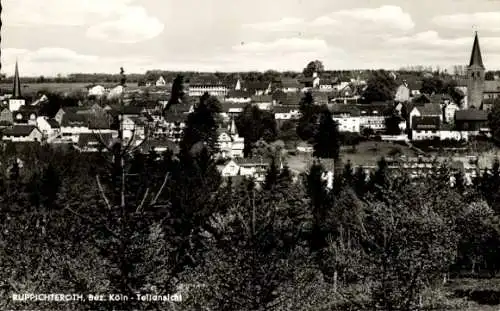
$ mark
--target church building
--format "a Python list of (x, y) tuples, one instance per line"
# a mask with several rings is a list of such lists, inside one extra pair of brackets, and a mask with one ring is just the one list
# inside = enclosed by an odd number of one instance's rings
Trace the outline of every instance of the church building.
[(479, 43), (477, 32), (476, 32), (469, 64), (467, 68), (467, 108), (473, 108), (480, 109), (483, 99), (483, 95), (485, 86), (485, 67), (483, 63)]

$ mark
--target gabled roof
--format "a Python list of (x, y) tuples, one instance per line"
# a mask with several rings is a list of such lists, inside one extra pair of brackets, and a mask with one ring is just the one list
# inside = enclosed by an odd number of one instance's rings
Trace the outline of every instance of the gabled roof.
[(60, 126), (58, 122), (54, 119), (48, 119), (46, 120), (47, 122), (51, 127), (52, 128), (60, 128)]
[(254, 81), (250, 81), (248, 82), (244, 82), (242, 86), (242, 88), (253, 93), (254, 93), (257, 91), (263, 91), (268, 89), (269, 88), (270, 82)]
[(359, 116), (360, 114), (360, 110), (358, 107), (349, 105), (331, 105), (329, 108), (332, 113), (333, 116), (347, 114), (351, 116)]
[(124, 115), (141, 115), (144, 109), (144, 107), (128, 105), (126, 106), (119, 105), (115, 105), (111, 107), (115, 113), (119, 114), (123, 112)]
[(246, 105), (247, 104), (234, 103), (228, 102), (225, 102), (221, 103), (221, 111), (227, 113), (236, 110), (243, 110)]
[(258, 102), (256, 103), (262, 102), (272, 102), (273, 100), (272, 96), (270, 95), (259, 95), (261, 96), (254, 95), (256, 96), (252, 96), (251, 99), (252, 102)]
[(111, 133), (103, 133), (99, 135), (92, 133), (82, 133), (79, 135), (79, 139), (77, 144), (80, 148), (87, 147), (95, 147), (93, 148), (103, 147), (104, 149), (103, 143), (107, 146), (109, 146), (113, 138)]
[(415, 130), (439, 130), (440, 126), (440, 118), (436, 116), (424, 116), (422, 117), (414, 116), (412, 120), (412, 128)]
[(223, 82), (212, 77), (208, 77), (201, 76), (194, 78), (189, 81), (189, 86), (225, 86)]
[(5, 130), (3, 134), (6, 136), (23, 137), (28, 136), (35, 130), (37, 130), (36, 126), (32, 125), (14, 125), (13, 127)]
[(463, 110), (460, 110), (456, 111), (455, 116), (455, 120), (458, 121), (486, 121), (488, 120), (488, 116), (487, 112), (483, 110), (473, 109), (467, 109)]
[(63, 116), (61, 123), (61, 126), (68, 127), (80, 127), (84, 126), (85, 127), (89, 125), (88, 121), (86, 116), (82, 114), (70, 113), (65, 113)]
[(282, 78), (281, 81), (281, 87), (284, 88), (300, 88), (301, 85), (297, 79), (289, 78)]
[(153, 149), (160, 148), (166, 148), (166, 149), (171, 151), (175, 154), (179, 153), (179, 148), (177, 144), (176, 144), (170, 140), (166, 139), (147, 139), (141, 146), (141, 151), (145, 153), (149, 152)]
[(479, 44), (478, 35), (476, 31), (475, 36), (472, 50), (471, 55), (469, 66), (476, 66), (480, 67), (484, 69), (485, 68), (483, 63), (480, 48)]
[(226, 97), (227, 98), (244, 98), (242, 99), (250, 98), (253, 94), (252, 92), (243, 90), (233, 90), (229, 91)]
[(424, 106), (420, 107), (416, 107), (423, 117), (424, 116), (438, 116), (442, 114), (441, 108), (439, 103), (426, 103), (428, 104), (424, 104)]

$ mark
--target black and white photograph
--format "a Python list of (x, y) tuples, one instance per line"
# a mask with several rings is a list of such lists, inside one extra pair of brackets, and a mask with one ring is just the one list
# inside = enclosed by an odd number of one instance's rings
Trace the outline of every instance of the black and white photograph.
[(500, 311), (500, 0), (181, 0), (0, 0), (0, 310), (40, 311)]

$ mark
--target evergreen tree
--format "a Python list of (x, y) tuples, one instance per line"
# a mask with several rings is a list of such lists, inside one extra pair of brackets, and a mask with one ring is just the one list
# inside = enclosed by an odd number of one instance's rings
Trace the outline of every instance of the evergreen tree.
[(200, 101), (193, 111), (188, 117), (180, 145), (181, 153), (191, 152), (191, 150), (195, 144), (200, 143), (206, 146), (211, 155), (217, 153), (217, 130), (219, 126), (218, 114), (221, 112), (221, 107), (217, 98), (210, 96), (207, 92), (204, 95), (200, 97)]
[(278, 182), (279, 176), (280, 173), (276, 163), (275, 157), (272, 157), (271, 162), (266, 174), (263, 188), (266, 190), (270, 190), (274, 188)]
[(323, 158), (332, 158), (338, 161), (340, 152), (340, 135), (338, 129), (338, 124), (332, 119), (332, 115), (330, 111), (326, 108), (324, 108), (320, 116), (320, 124), (318, 129), (314, 138), (314, 149), (313, 156)]
[(353, 187), (356, 193), (359, 197), (363, 197), (366, 193), (368, 189), (366, 180), (367, 176), (364, 169), (362, 167), (358, 167), (355, 172), (353, 179), (354, 186)]
[(348, 186), (353, 186), (354, 179), (353, 170), (352, 164), (350, 160), (348, 160), (344, 167), (342, 175), (343, 182)]
[(61, 185), (61, 181), (58, 173), (55, 167), (52, 163), (48, 163), (50, 164), (44, 169), (42, 177), (41, 188), (41, 192), (43, 204), (47, 207), (53, 207), (56, 202), (57, 198)]
[(171, 91), (170, 98), (164, 110), (164, 113), (168, 111), (169, 110), (171, 106), (185, 103), (186, 102), (184, 89), (184, 78), (181, 74), (177, 75), (173, 82)]

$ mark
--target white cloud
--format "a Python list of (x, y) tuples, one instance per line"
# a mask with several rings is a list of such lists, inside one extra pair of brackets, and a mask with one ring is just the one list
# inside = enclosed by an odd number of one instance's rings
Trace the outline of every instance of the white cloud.
[(349, 33), (356, 34), (392, 31), (408, 31), (414, 28), (415, 24), (410, 14), (405, 12), (401, 7), (387, 5), (376, 8), (356, 8), (348, 10), (341, 10), (320, 16), (308, 21), (298, 18), (284, 18), (280, 20), (272, 22), (267, 22), (243, 25), (247, 28), (264, 31), (295, 31), (299, 30), (326, 33), (324, 34), (333, 33), (344, 34)]
[(238, 52), (261, 53), (284, 53), (305, 52), (324, 51), (328, 49), (328, 46), (325, 40), (317, 39), (286, 38), (270, 42), (255, 42), (243, 43), (237, 46), (233, 46), (233, 50)]
[(494, 31), (500, 31), (500, 12), (476, 12), (474, 13), (466, 13), (447, 15), (440, 15), (433, 18), (432, 20), (436, 25), (447, 28), (459, 30), (472, 30), (475, 25), (479, 31), (483, 30)]
[(5, 15), (5, 25), (14, 26), (88, 26), (87, 35), (94, 39), (123, 43), (133, 43), (154, 38), (163, 31), (165, 25), (157, 18), (152, 16), (141, 6), (133, 4), (134, 0), (12, 0), (5, 0), (4, 11), (9, 13)]
[[(411, 36), (407, 36), (390, 38), (386, 42), (394, 46), (405, 47), (411, 50), (417, 49), (422, 50), (430, 49), (437, 50), (454, 50), (459, 52), (468, 51), (472, 48), (473, 41), (473, 37), (443, 38), (435, 31), (428, 31), (424, 32), (421, 32)], [(496, 50), (500, 49), (500, 38), (496, 37), (479, 37), (480, 46), (484, 55), (490, 52), (496, 52)], [(435, 53), (439, 53), (436, 50)]]
[(154, 17), (149, 16), (144, 8), (135, 6), (124, 9), (121, 15), (118, 19), (104, 22), (88, 28), (87, 33), (88, 37), (105, 41), (121, 43), (134, 43), (154, 38), (160, 34), (164, 29), (164, 25), (161, 21)]
[(304, 25), (304, 20), (299, 18), (290, 17), (286, 17), (278, 21), (247, 24), (242, 25), (245, 28), (267, 31), (288, 31), (294, 29), (299, 29)]

